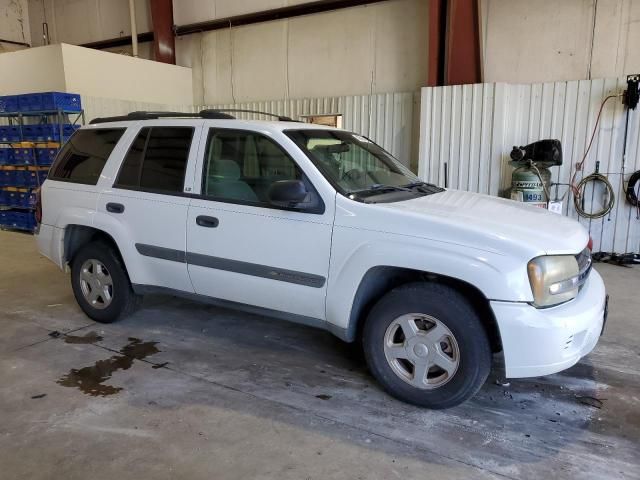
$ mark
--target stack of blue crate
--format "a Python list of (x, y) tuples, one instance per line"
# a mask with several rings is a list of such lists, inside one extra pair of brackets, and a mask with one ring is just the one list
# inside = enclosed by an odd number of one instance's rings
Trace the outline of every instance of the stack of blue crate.
[(0, 96), (0, 118), (8, 118), (7, 125), (0, 125), (0, 227), (33, 231), (36, 226), (34, 215), (36, 192), (46, 178), (50, 166), (53, 162), (61, 146), (80, 125), (52, 122), (66, 117), (65, 113), (80, 113), (82, 109), (80, 95), (62, 92), (45, 92), (19, 95)]

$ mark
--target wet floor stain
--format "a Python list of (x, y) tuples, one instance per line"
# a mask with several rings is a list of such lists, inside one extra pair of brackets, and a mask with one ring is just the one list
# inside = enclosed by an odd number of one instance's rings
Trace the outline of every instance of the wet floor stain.
[(72, 344), (94, 344), (104, 339), (99, 335), (95, 332), (89, 332), (83, 336), (65, 335), (64, 339), (65, 343)]
[(129, 337), (129, 343), (120, 349), (120, 355), (115, 355), (107, 359), (96, 361), (94, 365), (89, 366), (79, 369), (72, 369), (57, 381), (59, 385), (78, 388), (84, 393), (93, 396), (106, 396), (113, 395), (121, 391), (123, 387), (118, 387), (104, 384), (116, 371), (129, 369), (132, 365), (134, 360), (141, 360), (160, 351), (156, 346), (158, 342), (142, 342), (140, 339)]

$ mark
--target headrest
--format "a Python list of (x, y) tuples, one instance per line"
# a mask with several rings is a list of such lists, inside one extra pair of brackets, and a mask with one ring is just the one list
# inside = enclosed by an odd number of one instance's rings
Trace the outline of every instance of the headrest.
[(212, 173), (215, 177), (220, 177), (226, 180), (238, 180), (241, 175), (241, 171), (239, 166), (234, 160), (229, 160), (221, 159), (214, 163), (214, 167)]

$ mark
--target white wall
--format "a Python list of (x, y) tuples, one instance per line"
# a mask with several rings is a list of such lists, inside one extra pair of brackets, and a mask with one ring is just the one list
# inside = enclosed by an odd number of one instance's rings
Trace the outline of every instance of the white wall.
[(177, 62), (193, 68), (196, 103), (230, 103), (272, 99), (316, 97), (328, 95), (352, 95), (415, 90), (426, 82), (427, 70), (427, 3), (423, 0), (395, 0), (371, 5), (258, 24), (176, 38)]
[[(415, 90), (425, 83), (427, 74), (427, 2), (423, 0), (390, 0), (380, 3), (307, 16), (185, 36), (176, 38), (176, 64), (193, 68), (195, 103), (224, 103), (274, 99), (365, 94)], [(39, 32), (44, 18), (48, 21), (52, 42), (87, 43), (130, 34), (127, 0), (43, 0), (29, 0), (32, 29)], [(312, 1), (308, 0), (175, 0), (174, 5), (174, 24), (184, 24), (221, 18)], [(138, 32), (152, 30), (147, 0), (136, 0)], [(153, 58), (151, 43), (142, 43), (140, 47), (140, 58)], [(130, 54), (130, 46), (112, 48), (113, 52)], [(38, 33), (33, 39), (36, 45), (43, 43)]]
[(62, 44), (67, 91), (90, 96), (112, 98), (143, 102), (177, 104), (189, 104), (193, 103), (192, 78), (191, 69), (172, 65), (69, 45)]
[(0, 54), (0, 95), (48, 91), (65, 91), (66, 85), (62, 56), (62, 49), (60, 45), (52, 45), (46, 47), (34, 48), (13, 52)]
[(191, 70), (188, 68), (118, 55), (66, 44), (60, 44), (28, 49), (16, 52), (0, 54), (0, 94), (14, 94), (44, 91), (67, 91), (89, 96), (151, 103), (189, 105), (193, 104), (192, 79)]
[(617, 76), (640, 72), (640, 56), (637, 49), (640, 44), (640, 0), (482, 0), (484, 78), (486, 82), (511, 82), (515, 83), (587, 79)]
[[(76, 45), (131, 35), (129, 8), (128, 0), (21, 0), (28, 4), (30, 29), (33, 33), (32, 38), (32, 45), (37, 46), (43, 45), (42, 30), (42, 23), (47, 22), (49, 29), (50, 43), (67, 43)], [(149, 0), (136, 0), (136, 25), (138, 33), (152, 31), (149, 6)]]
[[(31, 43), (31, 36), (28, 12), (27, 0), (0, 0), (0, 40), (6, 40), (14, 42), (27, 43)], [(0, 41), (0, 53), (21, 49), (25, 47), (3, 42)]]

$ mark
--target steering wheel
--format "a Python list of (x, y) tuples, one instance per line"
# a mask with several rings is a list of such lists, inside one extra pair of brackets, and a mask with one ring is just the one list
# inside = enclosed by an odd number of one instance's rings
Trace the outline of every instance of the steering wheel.
[(352, 169), (350, 170), (345, 172), (342, 176), (343, 179), (355, 183), (362, 179), (363, 175), (362, 171), (358, 169)]

